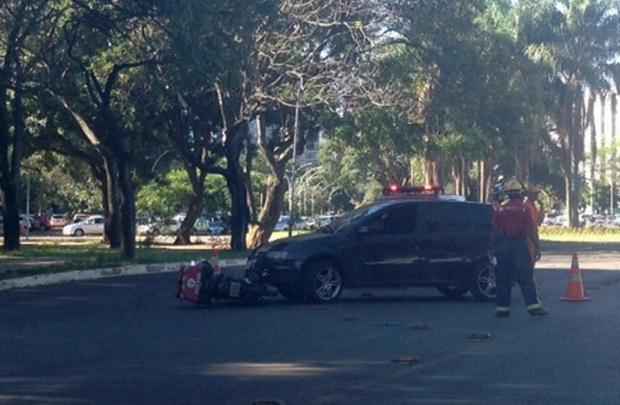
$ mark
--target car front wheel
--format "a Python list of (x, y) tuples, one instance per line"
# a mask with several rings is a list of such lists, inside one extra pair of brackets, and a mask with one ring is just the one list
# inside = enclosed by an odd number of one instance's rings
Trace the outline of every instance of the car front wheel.
[(307, 267), (304, 277), (304, 288), (305, 296), (313, 302), (318, 303), (328, 303), (336, 301), (339, 297), (344, 287), (344, 282), (342, 273), (336, 264), (329, 260), (322, 260), (311, 262)]
[(488, 263), (482, 263), (477, 265), (474, 270), (472, 280), (472, 286), (470, 291), (476, 300), (480, 301), (490, 301), (495, 299), (496, 295), (496, 283), (495, 268), (492, 264), (487, 262)]

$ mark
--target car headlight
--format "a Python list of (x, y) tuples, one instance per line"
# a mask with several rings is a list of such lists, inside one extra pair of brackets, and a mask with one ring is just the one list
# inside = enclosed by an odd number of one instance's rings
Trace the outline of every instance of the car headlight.
[(266, 253), (266, 257), (271, 260), (285, 260), (289, 257), (288, 251), (282, 250), (280, 251), (270, 251)]

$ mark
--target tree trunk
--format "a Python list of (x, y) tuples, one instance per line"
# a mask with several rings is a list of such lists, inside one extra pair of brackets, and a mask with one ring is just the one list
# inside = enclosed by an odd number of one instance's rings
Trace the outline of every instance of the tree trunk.
[(204, 182), (205, 176), (201, 175), (197, 177), (197, 182), (192, 182), (193, 192), (188, 208), (186, 217), (184, 219), (180, 227), (174, 242), (175, 245), (187, 245), (191, 244), (191, 235), (196, 221), (202, 213), (203, 209), (204, 193), (205, 189)]
[(267, 185), (265, 202), (259, 215), (258, 223), (251, 228), (248, 238), (248, 248), (254, 249), (268, 242), (279, 219), (284, 205), (284, 197), (287, 190), (283, 175), (279, 177), (270, 176)]
[(607, 163), (606, 138), (605, 122), (606, 116), (605, 111), (606, 97), (603, 93), (600, 96), (601, 103), (599, 137), (601, 142), (600, 153), (600, 180), (604, 185), (607, 181)]
[(230, 221), (231, 231), (231, 249), (237, 251), (242, 251), (246, 250), (246, 236), (248, 228), (249, 218), (249, 211), (247, 205), (247, 191), (243, 176), (238, 171), (239, 167), (235, 168), (234, 164), (228, 169), (227, 184), (231, 198), (231, 217)]
[(247, 193), (246, 177), (241, 165), (240, 158), (244, 143), (247, 137), (247, 133), (239, 133), (238, 131), (247, 131), (247, 125), (243, 125), (242, 128), (236, 128), (235, 133), (231, 134), (231, 140), (227, 146), (226, 155), (227, 164), (226, 179), (231, 199), (231, 217), (230, 221), (231, 231), (231, 249), (237, 251), (242, 251), (246, 250), (246, 238), (249, 222), (249, 213)]
[(488, 193), (488, 184), (489, 174), (488, 165), (488, 161), (482, 160), (478, 162), (479, 166), (479, 202), (487, 202), (489, 198)]
[(596, 173), (597, 151), (596, 128), (594, 113), (594, 108), (596, 96), (594, 92), (590, 91), (588, 103), (588, 119), (590, 126), (590, 165), (589, 172), (591, 190), (590, 203), (593, 213), (594, 211), (596, 196)]
[(584, 150), (585, 126), (584, 96), (582, 86), (577, 86), (572, 100), (571, 129), (571, 165), (572, 171), (571, 175), (572, 179), (572, 208), (569, 212), (570, 226), (575, 228), (580, 226), (579, 215), (579, 207), (581, 191), (580, 173), (579, 172), (580, 164), (583, 160)]
[[(101, 195), (101, 200), (103, 211), (103, 215), (106, 220), (110, 217), (110, 210), (108, 202), (108, 196), (106, 176), (105, 171), (91, 163), (91, 169), (93, 176), (98, 182), (100, 187)], [(103, 244), (109, 244), (109, 239), (108, 230), (104, 224)]]
[(0, 73), (0, 176), (4, 202), (3, 212), (4, 216), (4, 250), (9, 251), (20, 250), (20, 232), (18, 186), (20, 179), (21, 160), (25, 133), (24, 113), (21, 95), (21, 84), (18, 80), (11, 102), (13, 108), (12, 115), (12, 132), (11, 136), (9, 112), (7, 108), (8, 78), (1, 70)]
[(462, 156), (460, 160), (461, 168), (461, 177), (462, 175), (460, 195), (466, 198), (467, 198), (468, 194), (469, 182), (470, 184), (469, 177), (469, 162), (463, 157)]
[(248, 141), (248, 145), (246, 155), (246, 168), (245, 173), (246, 177), (245, 182), (247, 186), (247, 203), (249, 211), (249, 221), (252, 223), (256, 221), (258, 216), (257, 211), (254, 193), (252, 179), (253, 164), (254, 150), (250, 147)]
[(467, 168), (467, 164), (465, 158), (459, 155), (456, 160), (455, 165), (453, 169), (455, 185), (455, 194), (459, 196), (465, 197), (467, 193), (468, 177)]
[(20, 249), (20, 228), (19, 217), (18, 194), (18, 188), (14, 178), (7, 178), (11, 173), (2, 173), (5, 177), (2, 186), (4, 197), (4, 208), (3, 212), (4, 218), (4, 249), (7, 251), (14, 251)]
[(613, 94), (611, 97), (611, 126), (610, 130), (611, 138), (611, 147), (612, 145), (610, 167), (611, 171), (610, 176), (610, 205), (611, 215), (615, 215), (616, 202), (615, 199), (615, 189), (617, 178), (617, 160), (617, 147), (616, 143), (617, 131), (617, 124), (616, 120), (617, 116), (617, 95)]
[(425, 171), (425, 185), (434, 186), (442, 186), (443, 184), (442, 171), (440, 158), (437, 155), (437, 154), (430, 150), (428, 146), (425, 155), (425, 161), (424, 165)]
[(529, 183), (530, 168), (529, 143), (528, 145), (521, 145), (521, 146), (515, 155), (516, 175), (518, 180), (524, 184)]
[(105, 185), (104, 189), (106, 193), (108, 211), (108, 215), (105, 219), (104, 233), (111, 249), (117, 249), (121, 247), (121, 227), (120, 204), (120, 195), (116, 165), (110, 158), (104, 156)]
[(573, 186), (572, 176), (569, 174), (564, 176), (565, 184), (565, 188), (566, 210), (569, 221), (569, 226), (572, 227), (576, 226), (573, 223), (574, 217), (573, 213), (575, 209), (574, 191)]
[(127, 259), (131, 259), (135, 258), (136, 240), (136, 226), (135, 203), (135, 189), (131, 178), (131, 174), (129, 164), (129, 158), (127, 153), (123, 153), (118, 159), (119, 173), (119, 183), (121, 194), (121, 215), (122, 237), (121, 242), (122, 252), (122, 256)]

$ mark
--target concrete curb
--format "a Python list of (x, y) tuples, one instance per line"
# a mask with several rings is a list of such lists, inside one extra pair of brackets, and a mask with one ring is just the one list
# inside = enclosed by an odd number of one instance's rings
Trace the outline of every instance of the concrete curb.
[[(43, 286), (78, 281), (95, 280), (105, 278), (139, 275), (164, 273), (177, 272), (180, 266), (188, 264), (188, 262), (176, 262), (172, 263), (148, 264), (123, 266), (97, 269), (72, 271), (50, 274), (38, 275), (0, 280), (0, 291), (5, 291), (14, 289)], [(221, 267), (231, 267), (242, 266), (246, 264), (246, 259), (227, 259), (218, 261)]]

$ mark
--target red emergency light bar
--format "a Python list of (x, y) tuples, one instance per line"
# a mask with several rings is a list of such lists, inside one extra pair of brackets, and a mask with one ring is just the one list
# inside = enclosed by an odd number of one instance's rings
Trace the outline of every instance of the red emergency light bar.
[(402, 196), (437, 196), (443, 192), (443, 188), (440, 186), (424, 186), (406, 187), (402, 187), (398, 185), (391, 185), (384, 189), (384, 196), (391, 196), (395, 197)]

